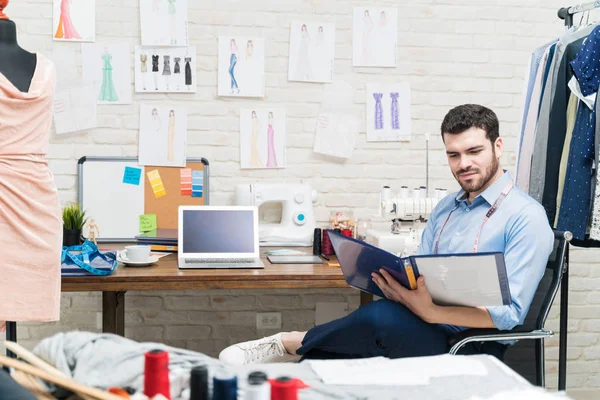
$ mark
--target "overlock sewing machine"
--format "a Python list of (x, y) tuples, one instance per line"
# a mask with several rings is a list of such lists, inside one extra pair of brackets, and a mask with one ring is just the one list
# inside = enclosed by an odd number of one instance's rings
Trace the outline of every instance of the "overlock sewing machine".
[[(235, 205), (254, 206), (259, 207), (259, 240), (260, 246), (312, 246), (316, 221), (312, 204), (317, 200), (317, 193), (307, 184), (268, 183), (262, 184), (244, 184), (236, 185), (235, 196)], [(269, 218), (273, 213), (278, 214), (273, 218)]]

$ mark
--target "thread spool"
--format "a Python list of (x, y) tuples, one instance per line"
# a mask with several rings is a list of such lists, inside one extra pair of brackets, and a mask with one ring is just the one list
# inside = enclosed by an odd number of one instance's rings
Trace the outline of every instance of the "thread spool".
[(208, 369), (204, 366), (197, 366), (192, 369), (190, 375), (190, 400), (209, 400)]
[(271, 381), (271, 400), (298, 400), (298, 387), (297, 382), (286, 376), (283, 376)]
[(145, 353), (144, 378), (144, 394), (151, 398), (158, 394), (160, 394), (170, 400), (169, 361), (168, 352), (161, 350), (152, 350)]
[(321, 251), (321, 243), (322, 239), (321, 236), (321, 229), (319, 228), (315, 228), (314, 230), (313, 245), (313, 255), (318, 255), (322, 254)]
[(271, 386), (267, 379), (267, 376), (264, 372), (256, 371), (249, 374), (248, 379), (248, 386), (246, 391), (245, 400), (271, 400)]
[(327, 230), (323, 230), (322, 233), (322, 237), (321, 250), (322, 254), (327, 255), (332, 255), (333, 253), (333, 247), (330, 240)]
[(342, 229), (340, 233), (343, 235), (350, 237), (354, 236), (353, 235), (352, 230), (350, 229)]
[(226, 374), (222, 374), (216, 375), (213, 379), (213, 396), (212, 400), (237, 400), (237, 377), (234, 375)]

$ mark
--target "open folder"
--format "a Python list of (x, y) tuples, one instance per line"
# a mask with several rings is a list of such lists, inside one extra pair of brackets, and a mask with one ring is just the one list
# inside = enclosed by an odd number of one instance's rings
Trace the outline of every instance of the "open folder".
[(383, 268), (402, 285), (409, 289), (416, 289), (416, 279), (421, 275), (425, 278), (427, 288), (436, 304), (478, 307), (511, 305), (511, 298), (503, 252), (495, 252), (459, 254), (446, 254), (400, 257), (372, 245), (331, 230), (327, 230), (328, 234), (346, 281), (351, 286), (381, 297), (385, 297), (379, 288), (372, 279), (371, 274)]

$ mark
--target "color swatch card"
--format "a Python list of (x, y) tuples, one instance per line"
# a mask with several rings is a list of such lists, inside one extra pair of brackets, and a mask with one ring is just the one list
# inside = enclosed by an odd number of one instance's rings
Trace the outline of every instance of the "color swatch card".
[(184, 168), (180, 170), (181, 193), (182, 196), (191, 196), (192, 194), (192, 169), (190, 168)]
[(139, 185), (141, 177), (141, 172), (142, 172), (140, 168), (138, 168), (126, 166), (124, 171), (123, 182), (124, 183), (134, 185)]
[(156, 198), (162, 197), (162, 196), (166, 195), (166, 191), (159, 173), (158, 170), (153, 170), (147, 173), (147, 174), (153, 191)]
[(202, 197), (203, 191), (203, 171), (201, 170), (193, 170), (192, 173), (192, 197)]

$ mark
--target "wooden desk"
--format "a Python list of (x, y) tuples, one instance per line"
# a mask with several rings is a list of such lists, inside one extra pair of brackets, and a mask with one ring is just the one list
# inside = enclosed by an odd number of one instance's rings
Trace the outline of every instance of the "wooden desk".
[[(126, 267), (121, 265), (109, 276), (62, 277), (62, 292), (102, 291), (103, 332), (124, 335), (124, 296), (126, 291), (175, 290), (234, 289), (261, 289), (276, 288), (280, 289), (315, 288), (348, 288), (341, 271), (339, 267), (331, 266), (327, 264), (271, 264), (263, 253), (264, 269), (240, 269), (180, 270), (177, 265), (177, 253), (162, 258), (151, 267)], [(372, 301), (372, 295), (361, 292), (361, 305)], [(112, 248), (121, 249), (126, 245), (113, 245)]]

